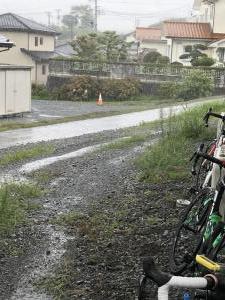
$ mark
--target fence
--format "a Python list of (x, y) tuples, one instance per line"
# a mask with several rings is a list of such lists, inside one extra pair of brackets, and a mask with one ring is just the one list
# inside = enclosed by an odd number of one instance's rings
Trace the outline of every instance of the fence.
[(181, 66), (171, 65), (153, 65), (130, 63), (110, 63), (92, 62), (84, 61), (64, 60), (52, 59), (50, 62), (50, 75), (89, 75), (104, 78), (116, 78), (120, 79), (123, 78), (132, 77), (138, 79), (142, 81), (181, 81), (185, 77), (191, 73), (195, 69), (199, 69), (213, 79), (216, 88), (220, 88), (225, 87), (225, 68), (205, 67), (197, 68)]

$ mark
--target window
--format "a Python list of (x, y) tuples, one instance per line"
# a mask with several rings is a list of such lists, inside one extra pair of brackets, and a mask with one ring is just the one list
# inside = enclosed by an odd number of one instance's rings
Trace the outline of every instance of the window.
[(40, 45), (43, 45), (43, 37), (40, 37)]
[(38, 37), (35, 37), (35, 47), (39, 46), (38, 45)]
[(42, 65), (42, 75), (46, 75), (46, 71), (47, 71), (46, 65)]

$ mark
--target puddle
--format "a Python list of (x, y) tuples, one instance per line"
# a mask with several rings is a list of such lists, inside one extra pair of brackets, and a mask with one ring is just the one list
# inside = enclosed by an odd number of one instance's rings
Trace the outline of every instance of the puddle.
[(160, 109), (156, 109), (145, 111), (113, 116), (101, 118), (89, 119), (85, 120), (53, 125), (31, 128), (19, 129), (0, 133), (0, 149), (6, 148), (12, 146), (25, 144), (30, 143), (34, 143), (42, 141), (48, 141), (58, 139), (70, 138), (87, 134), (97, 133), (106, 130), (114, 130), (122, 128), (126, 128), (139, 125), (144, 122), (148, 122), (158, 120), (162, 117), (165, 118), (172, 114), (176, 114), (183, 111), (187, 108), (190, 108), (197, 105), (202, 104), (202, 102), (196, 102), (185, 105), (181, 105)]
[[(82, 156), (88, 153), (90, 153), (102, 147), (110, 144), (112, 142), (108, 142), (106, 143), (98, 144), (93, 146), (89, 146), (63, 155), (51, 157), (34, 161), (30, 163), (28, 163), (22, 166), (19, 171), (21, 173), (29, 173), (40, 169), (44, 167), (48, 166), (57, 162), (73, 158)], [(128, 137), (124, 137), (119, 139), (113, 140), (116, 142), (122, 140), (130, 138)]]
[(43, 114), (38, 115), (41, 117), (50, 118), (62, 118), (62, 116), (53, 115)]
[(63, 155), (57, 156), (52, 157), (38, 160), (30, 163), (28, 163), (21, 167), (22, 168), (18, 171), (21, 173), (29, 173), (37, 170), (50, 165), (56, 162), (66, 160), (72, 158), (79, 157), (92, 152), (109, 143), (102, 143), (104, 144), (99, 144), (92, 146), (86, 147), (73, 152), (68, 153)]
[(66, 236), (62, 231), (56, 231), (53, 225), (48, 225), (44, 228), (38, 229), (44, 231), (49, 237), (49, 244), (47, 248), (47, 252), (45, 249), (44, 253), (39, 253), (35, 256), (33, 258), (31, 265), (28, 264), (27, 269), (30, 269), (21, 279), (18, 285), (16, 292), (11, 296), (10, 300), (22, 300), (20, 299), (27, 300), (50, 300), (53, 298), (44, 294), (39, 294), (35, 292), (33, 287), (32, 282), (40, 279), (52, 273), (56, 265), (60, 260), (60, 259), (65, 252), (66, 251), (64, 247), (67, 241), (73, 238)]

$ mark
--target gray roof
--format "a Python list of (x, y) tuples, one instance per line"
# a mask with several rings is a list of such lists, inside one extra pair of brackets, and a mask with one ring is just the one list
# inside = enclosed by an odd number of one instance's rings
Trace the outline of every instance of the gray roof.
[(56, 57), (57, 56), (70, 57), (76, 54), (76, 53), (73, 48), (68, 42), (62, 44), (56, 45), (55, 50)]
[(7, 48), (12, 48), (14, 46), (13, 42), (12, 42), (4, 36), (2, 35), (0, 35), (0, 47)]
[(36, 22), (17, 15), (12, 13), (8, 13), (0, 15), (0, 30), (11, 31), (15, 31), (32, 32), (36, 33), (41, 32), (39, 33), (54, 35), (58, 34), (55, 30), (49, 27)]
[(55, 52), (53, 51), (32, 51), (22, 48), (21, 47), (21, 51), (26, 54), (28, 55), (34, 60), (38, 62), (45, 62), (49, 61), (49, 59), (54, 57), (55, 56)]

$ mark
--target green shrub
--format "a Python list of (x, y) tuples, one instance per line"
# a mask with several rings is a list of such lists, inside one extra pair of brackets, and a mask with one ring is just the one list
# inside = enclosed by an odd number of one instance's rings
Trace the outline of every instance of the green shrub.
[(144, 56), (143, 61), (145, 63), (155, 64), (161, 55), (160, 53), (156, 51), (153, 51), (148, 53)]
[(174, 82), (165, 82), (161, 84), (160, 85), (157, 91), (157, 96), (158, 96), (162, 99), (172, 99), (176, 98), (178, 86), (178, 84)]
[(121, 100), (132, 99), (132, 98), (141, 94), (141, 89), (140, 82), (134, 79), (120, 79), (122, 80), (116, 79), (111, 79), (107, 80), (102, 80), (102, 86), (101, 91), (104, 97), (110, 100)]
[(205, 73), (200, 70), (196, 70), (191, 72), (189, 76), (187, 76), (181, 84), (179, 88), (177, 96), (185, 100), (195, 99), (196, 98), (209, 96), (212, 94), (213, 88), (213, 83), (212, 79), (205, 74)]
[(49, 97), (49, 93), (46, 87), (43, 85), (32, 84), (32, 97), (36, 99), (48, 99)]
[(193, 60), (192, 63), (193, 66), (209, 66), (209, 67), (213, 65), (214, 65), (215, 62), (214, 59), (211, 58), (206, 56), (202, 56), (200, 57), (199, 57)]
[(80, 76), (72, 79), (70, 83), (62, 86), (55, 94), (56, 99), (65, 100), (77, 101), (78, 100), (88, 100), (97, 99), (101, 91), (103, 97), (112, 100), (123, 100), (130, 99), (135, 96), (140, 95), (140, 82), (136, 80), (132, 79), (116, 79), (98, 80), (93, 78), (89, 76)]
[(171, 65), (174, 66), (181, 66), (182, 68), (183, 64), (181, 62), (175, 61), (176, 62), (172, 62)]
[(56, 94), (56, 98), (60, 100), (69, 100), (73, 101), (82, 100), (89, 100), (97, 97), (98, 94), (100, 89), (99, 81), (96, 79), (90, 76), (75, 76), (70, 82), (70, 83), (64, 85), (54, 94)]

